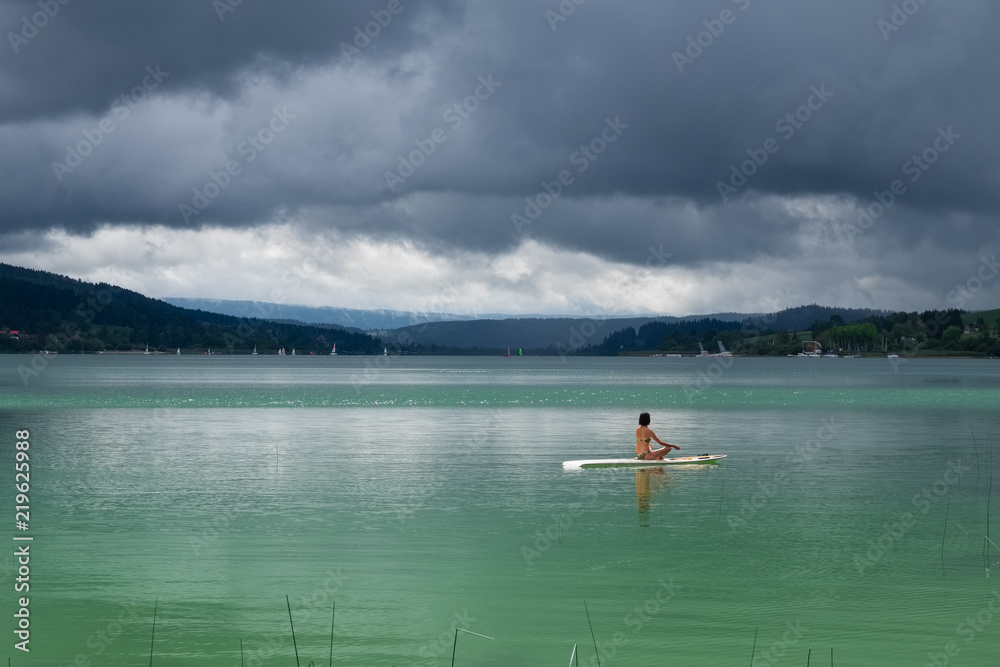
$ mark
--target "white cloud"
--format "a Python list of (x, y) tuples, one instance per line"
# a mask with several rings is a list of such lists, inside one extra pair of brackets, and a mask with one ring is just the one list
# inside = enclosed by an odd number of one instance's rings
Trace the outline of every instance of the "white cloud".
[(530, 239), (508, 252), (492, 255), (471, 251), (451, 251), (442, 255), (410, 240), (309, 233), (293, 222), (246, 229), (173, 230), (158, 226), (104, 227), (86, 238), (52, 231), (36, 249), (0, 253), (0, 261), (61, 273), (84, 280), (117, 284), (147, 295), (269, 301), (316, 306), (477, 313), (597, 315), (660, 314), (681, 315), (724, 311), (763, 312), (807, 303), (910, 309), (944, 307), (945, 285), (939, 290), (916, 289), (902, 278), (879, 271), (879, 259), (860, 264), (857, 255), (838, 256), (821, 247), (804, 256), (761, 263), (710, 263), (695, 268), (650, 261), (650, 268), (609, 261), (584, 252), (563, 250)]

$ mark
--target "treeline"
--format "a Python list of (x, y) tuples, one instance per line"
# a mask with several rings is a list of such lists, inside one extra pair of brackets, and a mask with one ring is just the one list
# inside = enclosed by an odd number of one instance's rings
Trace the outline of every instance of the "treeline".
[(879, 345), (894, 352), (958, 352), (994, 356), (1000, 356), (1000, 340), (993, 329), (998, 325), (996, 320), (988, 322), (983, 316), (978, 317), (974, 326), (975, 332), (966, 334), (962, 311), (957, 309), (910, 312), (900, 312), (867, 318), (860, 326), (864, 327), (864, 337), (858, 337), (858, 331), (841, 322), (831, 321), (816, 322), (812, 328), (813, 339), (823, 344), (825, 349), (854, 349), (860, 345), (866, 345), (865, 349), (883, 349)]
[(801, 352), (807, 341), (816, 341), (823, 351), (832, 350), (838, 354), (857, 354), (883, 352), (904, 353), (953, 353), (992, 356), (1000, 356), (1000, 339), (996, 331), (998, 318), (978, 317), (968, 334), (959, 309), (873, 314), (859, 321), (847, 322), (839, 315), (833, 315), (827, 320), (816, 320), (807, 332), (773, 328), (774, 316), (756, 317), (737, 323), (708, 320), (680, 325), (651, 322), (638, 328), (628, 328), (613, 332), (600, 343), (583, 349), (579, 354), (616, 355), (635, 353), (665, 353), (698, 354), (701, 346), (709, 352), (717, 352), (719, 341), (734, 354), (758, 356), (784, 356)]
[(260, 354), (276, 353), (279, 348), (296, 349), (298, 353), (329, 353), (334, 343), (341, 354), (374, 354), (383, 352), (384, 342), (362, 333), (251, 318), (241, 318), (182, 308), (107, 284), (93, 284), (49, 273), (0, 264), (0, 333), (0, 348), (0, 352), (29, 352), (43, 350), (66, 352), (139, 351), (149, 346), (150, 351), (211, 350), (221, 353), (249, 353), (256, 347)]
[(699, 342), (712, 352), (718, 351), (717, 341), (722, 341), (725, 346), (742, 341), (739, 331), (741, 323), (708, 318), (677, 324), (652, 321), (637, 328), (628, 327), (615, 331), (607, 336), (601, 343), (581, 349), (577, 354), (610, 356), (646, 351), (654, 351), (666, 353), (686, 353), (699, 352)]

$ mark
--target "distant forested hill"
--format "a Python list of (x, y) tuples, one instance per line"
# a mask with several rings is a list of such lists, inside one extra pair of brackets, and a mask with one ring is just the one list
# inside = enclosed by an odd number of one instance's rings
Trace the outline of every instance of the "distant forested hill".
[(257, 346), (259, 353), (273, 353), (279, 348), (297, 348), (302, 354), (312, 351), (328, 353), (334, 343), (343, 354), (372, 354), (383, 351), (383, 342), (368, 335), (340, 330), (235, 317), (177, 307), (113, 285), (88, 283), (52, 273), (0, 264), (0, 351), (23, 352), (44, 349), (55, 351), (122, 351), (150, 349), (164, 351), (179, 348), (198, 351), (210, 348), (217, 352), (245, 353)]
[[(583, 346), (598, 343), (609, 334), (623, 328), (638, 328), (651, 321), (667, 321), (689, 327), (702, 325), (676, 317), (658, 318), (647, 317), (604, 319), (571, 318), (514, 318), (502, 320), (483, 319), (470, 321), (434, 322), (397, 329), (387, 333), (387, 337), (402, 345), (411, 344), (415, 350), (426, 351), (432, 346), (451, 349), (466, 348), (478, 348), (492, 352), (509, 348), (522, 348), (536, 352), (549, 351), (555, 353), (557, 349), (577, 349)], [(718, 327), (739, 328), (739, 322), (730, 322), (725, 324), (719, 323)]]
[(685, 339), (687, 347), (694, 346), (710, 332), (709, 340), (714, 340), (714, 333), (749, 327), (764, 330), (807, 330), (815, 321), (839, 317), (845, 322), (858, 321), (879, 313), (870, 309), (837, 308), (810, 305), (785, 310), (778, 313), (759, 315), (728, 313), (684, 317), (656, 316), (603, 319), (571, 318), (560, 317), (536, 318), (483, 319), (467, 321), (429, 322), (388, 331), (386, 337), (421, 353), (466, 349), (494, 353), (508, 346), (538, 353), (578, 350), (586, 354), (612, 354), (614, 350), (658, 350), (667, 334), (677, 330), (679, 338)]
[(364, 310), (328, 307), (314, 307), (291, 304), (280, 304), (265, 302), (193, 298), (167, 297), (162, 300), (181, 307), (236, 316), (276, 320), (295, 320), (302, 323), (317, 324), (338, 324), (347, 328), (366, 330), (380, 330), (397, 328), (428, 321), (468, 320), (474, 317), (442, 313), (419, 313), (389, 310)]
[(814, 322), (828, 320), (834, 317), (838, 317), (845, 323), (862, 321), (870, 317), (887, 315), (888, 311), (820, 306), (816, 304), (789, 308), (767, 316), (754, 316), (746, 318), (752, 321), (761, 320), (770, 329), (795, 331), (809, 329)]

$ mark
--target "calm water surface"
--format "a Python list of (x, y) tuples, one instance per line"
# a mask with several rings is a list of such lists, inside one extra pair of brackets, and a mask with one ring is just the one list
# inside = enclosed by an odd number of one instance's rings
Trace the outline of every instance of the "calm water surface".
[[(31, 431), (31, 655), (14, 650), (15, 568), (10, 548), (0, 560), (0, 609), (9, 629), (0, 657), (31, 666), (148, 664), (155, 602), (154, 665), (241, 665), (261, 665), (287, 665), (328, 664), (334, 600), (334, 665), (449, 665), (456, 626), (496, 639), (459, 634), (457, 666), (565, 665), (576, 642), (586, 665), (595, 656), (585, 606), (605, 665), (748, 665), (756, 631), (756, 664), (804, 665), (810, 647), (814, 664), (857, 665), (923, 665), (950, 648), (949, 665), (1000, 665), (1000, 549), (985, 550), (992, 450), (1000, 436), (1000, 361), (848, 359), (657, 359), (258, 357), (107, 356), (54, 358), (25, 384), (17, 368), (31, 362), (28, 356), (0, 356), (0, 416), (9, 481), (0, 503), (14, 535), (14, 431)], [(727, 453), (725, 464), (640, 472), (617, 469), (563, 471), (562, 460), (629, 455), (639, 410), (652, 411), (654, 431), (687, 454)], [(1000, 545), (1000, 482), (996, 479), (991, 538)], [(296, 627), (293, 646), (285, 595)]]

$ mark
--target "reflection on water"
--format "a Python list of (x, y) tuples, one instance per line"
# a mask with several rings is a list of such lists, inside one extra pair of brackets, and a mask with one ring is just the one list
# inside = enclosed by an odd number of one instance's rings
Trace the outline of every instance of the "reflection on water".
[(650, 525), (649, 516), (651, 508), (651, 502), (653, 494), (658, 492), (666, 486), (669, 480), (669, 476), (664, 468), (648, 468), (635, 471), (636, 506), (638, 511), (639, 525), (646, 528)]
[[(30, 667), (82, 664), (129, 667), (149, 658), (152, 611), (158, 597), (156, 665), (240, 665), (240, 645), (270, 655), (263, 665), (296, 664), (285, 595), (289, 595), (302, 666), (329, 662), (330, 606), (337, 604), (334, 663), (365, 667), (448, 661), (456, 616), (497, 642), (459, 642), (462, 665), (559, 665), (574, 642), (592, 637), (578, 600), (587, 598), (600, 646), (618, 631), (628, 636), (616, 663), (698, 665), (738, 664), (760, 626), (757, 661), (796, 622), (810, 631), (781, 664), (806, 664), (808, 647), (837, 650), (837, 664), (915, 666), (956, 638), (955, 627), (990, 603), (993, 580), (984, 578), (983, 537), (987, 535), (989, 459), (970, 436), (1000, 432), (1000, 377), (993, 362), (911, 360), (898, 374), (883, 360), (837, 363), (742, 359), (693, 400), (681, 394), (700, 360), (519, 360), (517, 372), (491, 359), (400, 358), (357, 391), (350, 381), (365, 359), (127, 359), (66, 359), (53, 362), (28, 388), (0, 385), (0, 433), (30, 427), (33, 519), (38, 558), (30, 621), (40, 640)], [(565, 472), (562, 460), (621, 456), (635, 407), (657, 406), (657, 424), (688, 451), (728, 454), (725, 464)], [(652, 615), (641, 633), (626, 614), (656, 597), (658, 578), (664, 563), (683, 564), (678, 595), (655, 618), (670, 621), (670, 634), (656, 632)], [(961, 665), (994, 665), (1000, 623), (992, 623), (961, 649)], [(840, 430), (807, 458), (796, 456), (831, 421)], [(953, 465), (971, 468), (942, 498), (934, 493)], [(909, 511), (917, 521), (887, 547), (884, 532)], [(521, 548), (552, 535), (551, 546), (528, 565)], [(137, 613), (111, 644), (96, 638), (118, 628), (124, 604)], [(0, 556), (0, 584), (12, 586), (13, 559)], [(0, 378), (16, 376), (17, 354), (0, 360)], [(917, 512), (912, 499), (926, 488), (932, 495), (927, 513)], [(15, 598), (0, 595), (0, 616), (13, 619)], [(13, 514), (15, 494), (0, 494), (0, 510)], [(388, 438), (391, 456), (379, 450), (372, 433)], [(999, 545), (994, 497), (992, 540)], [(13, 468), (13, 448), (0, 457)]]

